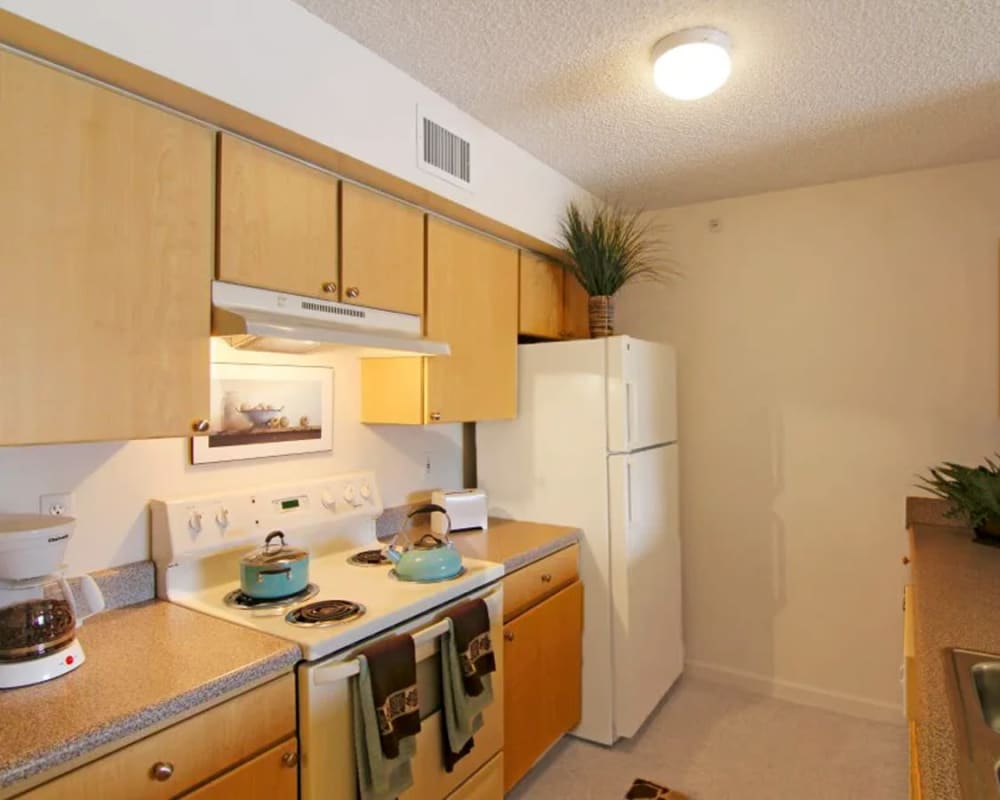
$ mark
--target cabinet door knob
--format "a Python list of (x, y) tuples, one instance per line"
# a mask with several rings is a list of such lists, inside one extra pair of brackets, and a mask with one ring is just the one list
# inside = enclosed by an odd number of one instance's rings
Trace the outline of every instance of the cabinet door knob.
[(515, 637), (514, 636), (513, 632), (504, 632), (503, 636), (505, 641), (509, 642), (513, 642)]
[(541, 581), (544, 583), (550, 583), (552, 580), (553, 576), (550, 574), (546, 573), (546, 574), (541, 575)]
[(283, 753), (281, 759), (282, 765), (290, 768), (296, 766), (298, 762), (298, 753), (293, 751)]
[(431, 420), (436, 422), (441, 420), (441, 413), (439, 412), (431, 412), (429, 416)]
[(324, 293), (332, 294), (337, 292), (337, 284), (333, 282), (324, 282), (321, 288)]
[(151, 769), (151, 776), (156, 780), (162, 782), (166, 781), (174, 774), (174, 765), (169, 762), (156, 762)]
[(210, 427), (209, 421), (204, 419), (196, 419), (192, 424), (192, 430), (199, 433), (203, 433), (208, 431)]
[(902, 559), (902, 563), (904, 566), (909, 565), (911, 559), (907, 556), (903, 556)]
[(360, 295), (360, 291), (358, 287), (349, 287), (346, 291), (347, 297), (352, 298), (356, 298)]

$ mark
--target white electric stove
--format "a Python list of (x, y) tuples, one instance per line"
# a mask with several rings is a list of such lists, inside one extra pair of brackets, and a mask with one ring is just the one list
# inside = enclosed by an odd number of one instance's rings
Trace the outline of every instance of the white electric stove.
[[(471, 559), (463, 559), (464, 572), (453, 579), (435, 583), (406, 582), (395, 578), (390, 564), (350, 563), (353, 555), (385, 548), (375, 537), (375, 520), (383, 510), (373, 473), (354, 473), (318, 480), (231, 493), (152, 503), (153, 554), (157, 567), (157, 593), (163, 599), (298, 643), (306, 660), (316, 660), (385, 631), (503, 577), (503, 565)], [(233, 605), (233, 597), (240, 594), (240, 557), (262, 544), (267, 533), (282, 530), (289, 545), (310, 552), (309, 576), (312, 592), (271, 604), (245, 606)], [(294, 623), (296, 609), (305, 609), (306, 623)], [(319, 607), (315, 624), (309, 624), (309, 609)]]

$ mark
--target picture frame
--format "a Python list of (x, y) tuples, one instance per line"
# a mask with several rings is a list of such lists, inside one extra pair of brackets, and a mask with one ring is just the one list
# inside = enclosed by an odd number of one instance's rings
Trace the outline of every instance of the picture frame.
[(333, 449), (333, 369), (329, 367), (226, 363), (219, 362), (211, 366), (209, 433), (192, 438), (191, 459), (193, 465), (328, 451)]

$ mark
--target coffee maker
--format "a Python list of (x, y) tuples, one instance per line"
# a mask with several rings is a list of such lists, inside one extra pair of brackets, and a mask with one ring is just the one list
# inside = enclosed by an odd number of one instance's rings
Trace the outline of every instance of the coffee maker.
[(76, 637), (76, 630), (85, 618), (104, 609), (104, 599), (95, 581), (86, 575), (79, 578), (82, 595), (89, 610), (84, 616), (79, 612), (74, 595), (64, 574), (63, 559), (75, 526), (73, 518), (32, 514), (0, 514), (0, 689), (24, 686), (58, 677), (82, 665), (85, 660), (84, 651)]

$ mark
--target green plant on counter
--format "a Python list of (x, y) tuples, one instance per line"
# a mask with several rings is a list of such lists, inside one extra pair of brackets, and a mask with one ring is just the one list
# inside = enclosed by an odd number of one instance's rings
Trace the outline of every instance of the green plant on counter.
[(917, 476), (921, 482), (916, 485), (949, 502), (952, 506), (945, 514), (949, 517), (964, 517), (972, 529), (978, 529), (988, 522), (1000, 521), (1000, 464), (987, 457), (983, 466), (971, 467), (949, 462), (930, 468), (930, 477)]
[(613, 296), (627, 283), (638, 280), (660, 281), (677, 272), (667, 263), (658, 264), (657, 251), (659, 243), (652, 235), (653, 231), (648, 223), (641, 220), (641, 212), (630, 212), (617, 205), (596, 202), (588, 214), (575, 203), (570, 202), (561, 223), (561, 245), (568, 257), (564, 267), (592, 297)]

